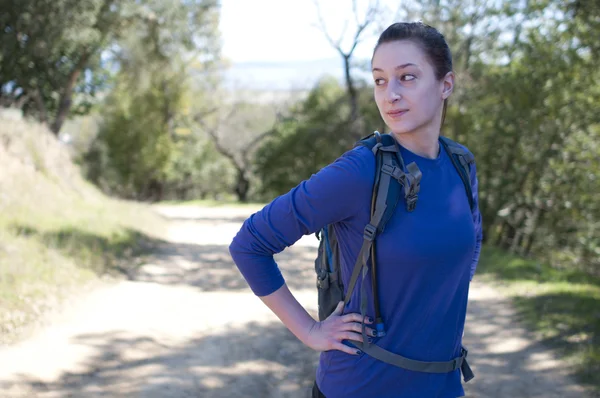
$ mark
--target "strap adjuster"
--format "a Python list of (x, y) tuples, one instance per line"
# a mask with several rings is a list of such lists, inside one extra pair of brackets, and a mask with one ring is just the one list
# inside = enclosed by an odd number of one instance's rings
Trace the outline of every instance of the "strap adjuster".
[(462, 357), (458, 357), (453, 360), (453, 364), (452, 371), (454, 371), (460, 368), (462, 364), (463, 357), (461, 356)]
[(418, 197), (416, 194), (413, 194), (406, 196), (406, 207), (408, 212), (411, 212), (415, 210)]
[(371, 224), (370, 223), (365, 226), (364, 231), (363, 238), (369, 241), (373, 241), (374, 240), (377, 228)]
[(452, 369), (453, 371), (457, 369), (462, 368), (463, 363), (466, 359), (468, 352), (467, 348), (461, 347), (461, 349), (460, 356), (455, 358), (452, 360), (453, 364)]
[(393, 176), (395, 171), (396, 167), (388, 164), (383, 164), (381, 170), (382, 172), (391, 176)]

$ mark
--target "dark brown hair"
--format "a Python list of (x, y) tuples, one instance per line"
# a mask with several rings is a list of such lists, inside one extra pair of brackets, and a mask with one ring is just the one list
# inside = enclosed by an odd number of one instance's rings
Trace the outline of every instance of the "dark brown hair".
[[(380, 45), (385, 43), (402, 40), (410, 40), (419, 46), (427, 56), (433, 67), (435, 76), (440, 81), (448, 72), (452, 71), (452, 57), (450, 49), (443, 35), (436, 29), (428, 25), (420, 22), (402, 23), (395, 23), (389, 26), (380, 36), (373, 52), (374, 53)], [(444, 123), (447, 106), (447, 100), (445, 98), (442, 117), (442, 124)]]

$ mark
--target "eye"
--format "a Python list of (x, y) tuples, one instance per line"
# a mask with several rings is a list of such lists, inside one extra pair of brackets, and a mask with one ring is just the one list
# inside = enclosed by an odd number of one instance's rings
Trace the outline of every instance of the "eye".
[(411, 81), (417, 78), (416, 77), (416, 76), (412, 74), (405, 74), (401, 76), (400, 80), (403, 81)]
[(375, 85), (379, 86), (385, 83), (385, 79), (381, 78), (376, 78), (374, 81)]

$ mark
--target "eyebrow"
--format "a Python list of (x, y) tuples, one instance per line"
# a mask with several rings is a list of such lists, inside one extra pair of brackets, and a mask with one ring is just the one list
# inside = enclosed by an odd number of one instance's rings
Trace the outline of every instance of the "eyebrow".
[[(417, 66), (416, 64), (410, 63), (405, 63), (407, 64), (402, 64), (395, 67), (394, 69), (397, 70), (403, 69), (408, 67), (411, 66)], [(373, 68), (372, 71), (374, 72), (376, 71), (383, 72), (383, 70), (379, 68)]]

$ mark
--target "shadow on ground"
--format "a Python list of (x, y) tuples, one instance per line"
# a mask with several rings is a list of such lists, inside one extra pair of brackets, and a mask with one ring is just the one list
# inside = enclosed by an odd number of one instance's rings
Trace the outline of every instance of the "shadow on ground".
[[(232, 260), (227, 245), (201, 245), (182, 243), (171, 243), (163, 242), (158, 245), (160, 254), (154, 257), (151, 262), (139, 268), (132, 278), (134, 280), (167, 284), (184, 284), (193, 286), (205, 291), (249, 291), (248, 285)], [(277, 262), (288, 285), (292, 289), (314, 289), (316, 278), (314, 270), (314, 261), (316, 253), (316, 248), (303, 246), (294, 246), (275, 256)]]
[[(318, 354), (302, 345), (286, 328), (278, 324), (261, 325), (252, 323), (243, 328), (192, 340), (182, 346), (171, 346), (153, 338), (132, 338), (118, 332), (77, 336), (73, 344), (93, 346), (97, 353), (87, 359), (85, 366), (88, 370), (78, 373), (65, 373), (56, 382), (46, 383), (20, 376), (19, 384), (25, 384), (37, 394), (50, 391), (60, 397), (156, 397), (175, 397), (231, 398), (236, 397), (286, 398), (309, 397), (313, 381)], [(5, 383), (0, 388), (6, 391), (11, 387)]]
[[(227, 245), (202, 245), (187, 243), (174, 243), (152, 237), (131, 229), (125, 229), (119, 233), (108, 236), (97, 235), (76, 227), (52, 231), (41, 232), (30, 226), (14, 225), (10, 228), (15, 233), (37, 239), (50, 247), (54, 247), (84, 261), (76, 262), (80, 266), (93, 269), (97, 274), (110, 273), (120, 273), (132, 280), (170, 284), (185, 284), (197, 287), (203, 291), (237, 291), (248, 290), (248, 286), (231, 259)], [(313, 266), (317, 248), (302, 246), (294, 246), (275, 256), (290, 288), (313, 288), (315, 284), (315, 276)]]
[[(244, 397), (277, 398), (306, 398), (310, 396), (318, 354), (305, 347), (281, 323), (252, 323), (175, 345), (156, 337), (134, 337), (122, 331), (79, 335), (73, 339), (73, 344), (93, 347), (94, 354), (87, 358), (81, 371), (64, 373), (54, 382), (44, 382), (21, 375), (15, 382), (26, 386), (34, 393), (43, 396), (46, 391), (60, 397), (143, 397), (152, 398), (167, 397), (240, 398)], [(477, 377), (465, 386), (467, 397), (474, 398), (571, 398), (583, 396), (561, 383), (553, 370), (532, 367), (538, 355), (547, 351), (541, 343), (502, 353), (494, 352), (494, 345), (503, 339), (502, 333), (515, 335), (507, 325), (511, 321), (502, 315), (504, 307), (500, 301), (487, 300), (472, 305), (466, 342), (470, 350), (470, 359)], [(0, 383), (0, 389), (9, 391), (12, 384)]]
[[(185, 345), (173, 345), (156, 337), (131, 336), (124, 332), (78, 335), (72, 343), (95, 348), (95, 354), (87, 358), (82, 371), (65, 373), (54, 382), (46, 383), (22, 375), (18, 383), (25, 383), (36, 393), (51, 392), (61, 397), (110, 397), (131, 396), (156, 397), (200, 397), (211, 398), (232, 397), (299, 398), (308, 397), (318, 355), (304, 346), (281, 324), (250, 323), (238, 328), (219, 331), (205, 337), (189, 340)], [(543, 342), (530, 343), (532, 336), (515, 324), (514, 314), (508, 311), (505, 301), (499, 298), (470, 301), (465, 342), (470, 351), (469, 358), (477, 378), (464, 386), (470, 398), (530, 397), (559, 398), (581, 397), (573, 385), (561, 384), (561, 370), (547, 366), (541, 359), (548, 349)], [(143, 240), (158, 253), (142, 266), (127, 270), (128, 279), (171, 285), (188, 285), (205, 292), (227, 291), (234, 292), (249, 291), (247, 285), (232, 261), (226, 244), (171, 243), (144, 236)], [(291, 289), (315, 289), (315, 279), (313, 267), (316, 247), (294, 246), (277, 255), (276, 259)], [(533, 308), (545, 308), (544, 318), (550, 316), (554, 307), (543, 304), (551, 298), (532, 299)], [(81, 244), (96, 245), (95, 237), (76, 238), (83, 236), (75, 230), (67, 234)], [(504, 347), (505, 342), (516, 337), (524, 343), (511, 347)], [(6, 384), (0, 384), (0, 388), (11, 388)], [(58, 235), (46, 239), (58, 239)]]
[(470, 363), (476, 373), (476, 379), (464, 385), (468, 397), (480, 397), (567, 398), (584, 397), (579, 386), (573, 383), (568, 376), (576, 371), (574, 367), (566, 368), (564, 363), (558, 364), (550, 354), (558, 354), (550, 349), (546, 341), (541, 341), (523, 327), (504, 298), (488, 298), (481, 300), (471, 300), (469, 304), (465, 334), (463, 341), (469, 350)]

